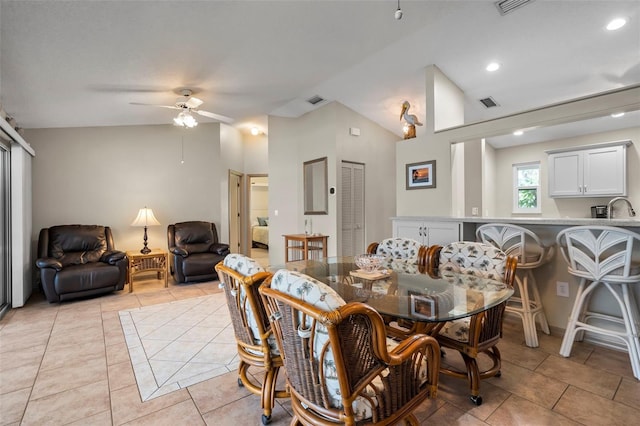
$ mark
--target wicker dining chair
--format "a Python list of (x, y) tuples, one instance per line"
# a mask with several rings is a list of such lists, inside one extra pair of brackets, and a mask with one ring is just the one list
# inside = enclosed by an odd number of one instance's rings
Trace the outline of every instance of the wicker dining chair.
[[(446, 375), (469, 380), (470, 398), (477, 406), (482, 404), (480, 393), (480, 380), (495, 376), (500, 376), (501, 358), (497, 345), (502, 334), (502, 324), (506, 301), (494, 307), (469, 317), (447, 322), (436, 337), (441, 347), (453, 349), (459, 352), (465, 364), (466, 371), (457, 370), (454, 366), (445, 365), (441, 366), (441, 372)], [(473, 242), (454, 242), (443, 247), (431, 246), (427, 260), (427, 269), (430, 274), (445, 271), (474, 275), (502, 281), (513, 288), (517, 263), (517, 257), (507, 255), (492, 245)], [(477, 359), (482, 352), (492, 360), (492, 366), (486, 370), (480, 371)]]
[[(397, 272), (399, 271), (407, 273), (424, 273), (428, 248), (415, 240), (408, 238), (395, 237), (382, 240), (380, 243), (374, 242), (368, 245), (367, 250), (367, 254), (378, 254), (387, 257), (386, 266)], [(383, 319), (387, 327), (387, 334), (392, 337), (398, 339), (403, 339), (419, 331), (418, 328), (419, 324), (409, 320), (383, 315)]]
[(374, 242), (368, 245), (367, 250), (367, 254), (378, 254), (386, 256), (392, 264), (394, 270), (402, 270), (407, 269), (408, 272), (415, 272), (422, 271), (425, 265), (427, 247), (412, 239), (396, 237), (384, 239), (380, 243)]
[(399, 343), (386, 339), (384, 323), (378, 312), (366, 304), (355, 302), (347, 303), (329, 286), (299, 272), (280, 270), (259, 288), (282, 354), (292, 401), (293, 418), (291, 424), (316, 425), (356, 424), (389, 425), (403, 421), (411, 425), (419, 425), (413, 412), (425, 399), (436, 397), (440, 356), (439, 345), (433, 337), (417, 334)]
[[(258, 288), (266, 278), (271, 277), (270, 273), (265, 271), (255, 260), (240, 254), (231, 254), (226, 256), (224, 260), (215, 266), (221, 285), (224, 290), (231, 319), (235, 334), (239, 359), (238, 376), (238, 385), (243, 386), (253, 393), (261, 396), (261, 405), (263, 410), (262, 423), (266, 425), (271, 422), (271, 415), (275, 402), (275, 398), (289, 398), (289, 393), (284, 390), (276, 390), (276, 383), (279, 371), (283, 363), (260, 296), (258, 292)], [(261, 382), (247, 374), (250, 367), (256, 367), (264, 371), (264, 378)]]

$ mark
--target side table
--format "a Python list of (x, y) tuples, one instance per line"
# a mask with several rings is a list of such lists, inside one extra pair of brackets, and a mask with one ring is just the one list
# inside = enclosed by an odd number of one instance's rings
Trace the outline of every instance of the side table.
[(318, 259), (327, 257), (327, 240), (328, 236), (319, 234), (289, 234), (283, 236), (285, 240), (285, 262), (301, 260)]
[(165, 288), (168, 288), (168, 276), (167, 272), (168, 260), (168, 253), (161, 249), (152, 249), (150, 253), (144, 254), (139, 251), (126, 251), (126, 254), (129, 260), (127, 271), (127, 281), (129, 284), (129, 292), (133, 292), (133, 277), (139, 273), (151, 271), (157, 271), (157, 278), (160, 279), (162, 273), (164, 276)]

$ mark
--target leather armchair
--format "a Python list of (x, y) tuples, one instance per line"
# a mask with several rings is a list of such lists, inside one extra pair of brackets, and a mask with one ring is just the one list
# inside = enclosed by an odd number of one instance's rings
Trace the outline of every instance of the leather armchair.
[(214, 266), (226, 257), (229, 253), (229, 246), (218, 241), (217, 229), (214, 223), (199, 221), (189, 221), (169, 225), (167, 231), (168, 244), (170, 260), (170, 271), (176, 282), (181, 283), (216, 280), (218, 276)]
[(49, 302), (58, 302), (80, 297), (90, 296), (124, 289), (128, 260), (124, 252), (116, 251), (110, 227), (95, 225), (62, 225), (49, 228), (44, 228), (40, 231), (38, 243), (38, 258), (35, 265), (40, 269), (41, 284), (46, 297)]

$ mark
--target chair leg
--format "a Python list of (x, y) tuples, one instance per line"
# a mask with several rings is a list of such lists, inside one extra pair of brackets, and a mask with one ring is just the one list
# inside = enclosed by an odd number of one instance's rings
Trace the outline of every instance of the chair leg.
[(535, 308), (533, 315), (534, 327), (537, 318), (540, 324), (542, 332), (548, 335), (550, 334), (550, 330), (544, 309), (542, 304), (542, 300), (539, 292), (538, 285), (532, 270), (529, 270), (527, 274), (529, 276), (533, 292), (533, 301)]
[(560, 349), (560, 355), (564, 357), (570, 357), (571, 350), (575, 337), (578, 318), (583, 311), (583, 307), (585, 295), (585, 289), (586, 279), (582, 278), (579, 285), (576, 297), (567, 325)]
[(480, 376), (477, 360), (461, 352), (463, 358), (466, 366), (468, 379), (470, 390), (470, 399), (478, 406), (482, 404), (482, 398), (479, 394)]
[(634, 376), (638, 379), (640, 379), (640, 343), (638, 333), (638, 327), (637, 323), (639, 319), (637, 306), (634, 295), (630, 290), (628, 284), (624, 283), (621, 286), (622, 298), (619, 302), (621, 306), (626, 333), (626, 337), (630, 360)]
[(518, 289), (519, 297), (514, 298), (514, 302), (521, 306), (508, 306), (507, 311), (516, 313), (521, 317), (523, 324), (523, 329), (526, 345), (530, 347), (538, 347), (539, 343), (537, 333), (536, 319), (540, 324), (541, 330), (546, 334), (550, 334), (550, 331), (535, 278), (531, 269), (526, 269), (524, 274), (516, 274), (516, 282)]
[(631, 320), (632, 330), (632, 335), (636, 337), (633, 339), (636, 344), (637, 348), (638, 362), (640, 369), (640, 331), (638, 327), (640, 326), (640, 311), (637, 304), (635, 295), (632, 287), (626, 284), (623, 285), (626, 287), (625, 302), (629, 307), (629, 311)]

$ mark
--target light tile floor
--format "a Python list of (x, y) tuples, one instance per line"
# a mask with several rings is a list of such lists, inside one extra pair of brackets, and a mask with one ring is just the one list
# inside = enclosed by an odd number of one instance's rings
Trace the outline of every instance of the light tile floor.
[[(260, 402), (258, 397), (237, 386), (237, 373), (233, 371), (142, 402), (118, 311), (206, 296), (220, 292), (216, 282), (186, 285), (171, 283), (166, 290), (161, 280), (150, 279), (137, 282), (133, 293), (124, 291), (92, 299), (50, 305), (40, 294), (34, 294), (25, 307), (12, 310), (0, 322), (0, 425), (76, 424), (81, 425), (174, 425), (260, 425)], [(539, 349), (524, 347), (521, 323), (509, 316), (505, 324), (505, 335), (499, 346), (503, 356), (502, 376), (484, 381), (480, 387), (485, 402), (478, 408), (468, 400), (466, 382), (441, 376), (438, 398), (424, 403), (416, 414), (421, 424), (510, 425), (618, 425), (635, 424), (640, 414), (640, 382), (633, 378), (627, 355), (586, 344), (575, 344), (571, 359), (559, 358), (560, 337), (541, 335)], [(278, 400), (272, 416), (272, 425), (288, 425), (291, 419), (290, 404), (285, 400)], [(454, 354), (447, 354), (446, 360), (455, 359)]]
[(168, 393), (238, 369), (238, 360), (236, 342), (223, 292), (210, 295), (121, 311), (119, 315), (133, 368), (142, 400), (146, 401)]

